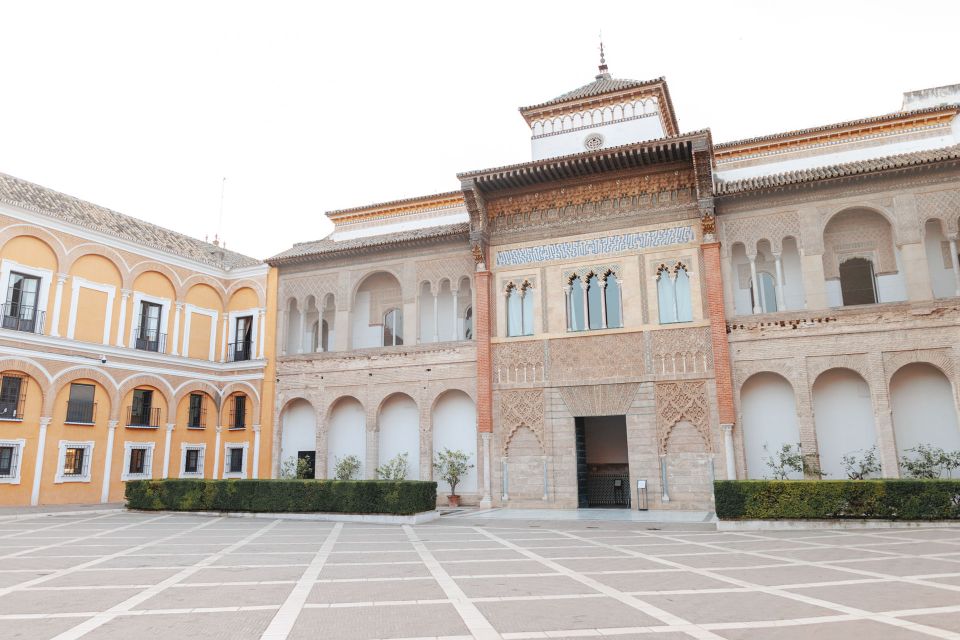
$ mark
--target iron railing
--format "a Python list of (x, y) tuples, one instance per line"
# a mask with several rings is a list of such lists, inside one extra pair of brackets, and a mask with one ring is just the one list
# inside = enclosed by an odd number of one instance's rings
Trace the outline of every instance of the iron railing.
[(587, 486), (589, 506), (629, 507), (631, 497), (629, 483), (629, 474), (608, 473), (589, 473), (587, 477)]
[(251, 360), (253, 356), (252, 351), (252, 345), (250, 341), (239, 341), (234, 343), (230, 343), (228, 349), (228, 362), (235, 362)]
[(229, 429), (245, 429), (245, 421), (246, 407), (245, 402), (239, 411), (235, 403), (231, 404), (230, 414)]
[(187, 427), (193, 429), (204, 429), (206, 425), (206, 407), (201, 404), (196, 410), (190, 409), (188, 412), (188, 420)]
[(128, 406), (127, 411), (127, 426), (134, 427), (141, 427), (158, 428), (160, 425), (160, 407), (150, 408), (136, 408), (133, 406)]
[[(0, 396), (0, 420), (22, 420), (25, 402), (27, 384), (25, 378), (19, 377), (19, 390), (16, 397), (6, 397)], [(4, 378), (17, 378), (17, 376), (4, 376)]]
[(135, 343), (135, 348), (139, 350), (149, 351), (161, 353), (165, 353), (165, 346), (166, 334), (160, 333), (151, 335), (142, 331), (140, 327), (137, 329)]
[(94, 424), (96, 420), (96, 402), (91, 401), (71, 400), (67, 400), (67, 410), (65, 422), (72, 424)]
[(26, 306), (14, 303), (4, 303), (0, 309), (2, 316), (0, 319), (0, 325), (5, 329), (9, 329), (31, 333), (43, 333), (43, 329), (45, 312), (32, 306)]

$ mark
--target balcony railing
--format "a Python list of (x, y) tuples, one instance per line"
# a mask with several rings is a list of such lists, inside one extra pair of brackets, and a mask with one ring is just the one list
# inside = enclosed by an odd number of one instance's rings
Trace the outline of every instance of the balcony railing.
[(128, 406), (127, 411), (127, 426), (133, 427), (150, 428), (159, 428), (160, 424), (160, 407), (146, 409), (136, 408), (132, 406)]
[(0, 325), (5, 329), (9, 329), (31, 333), (42, 333), (43, 331), (45, 312), (35, 308), (13, 303), (5, 303), (0, 308), (2, 315), (0, 319)]
[(96, 411), (97, 403), (90, 401), (67, 400), (67, 409), (65, 422), (69, 424), (80, 424), (91, 425), (95, 423), (96, 419)]
[(138, 328), (136, 335), (135, 348), (139, 350), (149, 351), (161, 353), (165, 353), (165, 346), (166, 334), (161, 333), (152, 335), (143, 332)]
[(202, 406), (198, 410), (194, 411), (194, 410), (189, 411), (188, 416), (188, 422), (187, 427), (193, 429), (204, 429), (206, 425), (206, 408)]
[(240, 430), (245, 429), (246, 424), (245, 417), (246, 409), (245, 407), (238, 411), (236, 407), (231, 407), (230, 413), (229, 426), (228, 428), (232, 430)]
[(234, 343), (230, 343), (228, 349), (228, 361), (233, 362), (246, 361), (252, 359), (252, 343), (249, 341), (239, 341)]

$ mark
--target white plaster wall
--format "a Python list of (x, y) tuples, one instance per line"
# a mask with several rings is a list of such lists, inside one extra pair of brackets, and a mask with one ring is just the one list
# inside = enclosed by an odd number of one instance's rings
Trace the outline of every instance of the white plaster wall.
[(357, 293), (351, 315), (352, 348), (362, 348), (382, 346), (382, 325), (369, 326), (371, 293), (366, 291), (361, 291)]
[(287, 310), (286, 347), (286, 353), (291, 354), (300, 353), (301, 349), (300, 316), (300, 311), (295, 307)]
[[(798, 445), (800, 441), (794, 390), (789, 382), (776, 373), (757, 373), (748, 379), (741, 389), (740, 402), (744, 446), (748, 479), (771, 478), (771, 472), (765, 459), (779, 451), (784, 444)], [(801, 472), (789, 476), (795, 479), (803, 478)]]
[[(365, 458), (365, 442), (366, 418), (364, 409), (360, 402), (352, 398), (345, 398), (338, 401), (332, 411), (329, 423), (328, 442), (328, 477), (333, 478), (337, 458), (343, 458), (348, 455), (355, 455), (363, 462)], [(365, 478), (365, 469), (361, 468), (358, 478)]]
[(893, 420), (898, 456), (904, 456), (906, 450), (921, 444), (930, 445), (949, 451), (960, 450), (960, 430), (958, 426), (957, 411), (950, 382), (942, 372), (931, 365), (923, 363), (914, 363), (901, 368), (892, 378), (890, 388)]
[(792, 237), (783, 240), (781, 258), (784, 284), (783, 289), (784, 302), (787, 310), (797, 310), (805, 308), (805, 296), (803, 284), (801, 259), (796, 241)]
[(731, 272), (731, 287), (733, 294), (735, 311), (736, 315), (752, 315), (751, 296), (750, 288), (741, 288), (739, 273), (742, 265), (750, 265), (743, 245), (739, 243), (734, 245), (732, 252), (731, 261), (733, 266)]
[(825, 281), (825, 289), (827, 300), (828, 307), (843, 307), (842, 296), (842, 291), (839, 279), (830, 279)]
[(846, 369), (832, 369), (820, 375), (813, 386), (813, 405), (821, 468), (827, 479), (841, 479), (847, 478), (840, 461), (844, 455), (859, 454), (877, 444), (873, 409), (868, 385), (857, 373)]
[(591, 127), (544, 137), (532, 139), (531, 143), (533, 160), (585, 152), (584, 141), (588, 136), (597, 133), (604, 137), (604, 148), (661, 138), (666, 136), (659, 114), (655, 113), (646, 117), (631, 120), (610, 122)]
[(400, 454), (408, 453), (408, 470), (406, 478), (415, 480), (419, 479), (420, 463), (419, 410), (413, 399), (403, 394), (397, 394), (386, 400), (381, 410), (378, 422), (379, 432), (379, 465), (383, 464)]
[(877, 275), (877, 290), (879, 302), (890, 302), (903, 301), (907, 300), (906, 282), (900, 250), (895, 247), (894, 252), (896, 260), (897, 269), (897, 273), (893, 274)]
[(446, 282), (438, 295), (438, 329), (440, 341), (449, 341), (454, 339), (455, 333), (455, 321), (452, 292)]
[[(458, 493), (473, 493), (477, 491), (477, 437), (476, 408), (471, 398), (463, 391), (453, 390), (442, 395), (435, 405), (432, 416), (433, 428), (433, 449), (435, 453), (445, 448), (453, 450), (462, 450), (470, 456), (470, 461), (474, 466), (458, 486)], [(438, 492), (444, 495), (449, 494), (449, 486), (438, 478)]]
[(291, 457), (296, 458), (299, 451), (316, 451), (316, 414), (312, 405), (305, 400), (294, 400), (284, 411), (281, 417), (282, 430), (281, 441), (281, 452), (280, 459), (281, 463)]
[(947, 241), (943, 233), (939, 221), (931, 220), (926, 223), (924, 238), (924, 243), (933, 294), (936, 298), (951, 297), (955, 295), (955, 281), (952, 269), (944, 266), (942, 243)]
[(419, 341), (422, 343), (432, 342), (434, 330), (433, 313), (433, 297), (429, 284), (423, 284), (419, 291)]

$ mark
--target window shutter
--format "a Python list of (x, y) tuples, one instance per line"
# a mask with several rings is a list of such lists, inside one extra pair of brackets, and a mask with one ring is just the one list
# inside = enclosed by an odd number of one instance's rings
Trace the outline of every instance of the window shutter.
[(85, 477), (89, 477), (90, 473), (91, 454), (90, 447), (88, 446), (82, 448), (83, 453), (82, 468), (82, 475)]
[(148, 477), (152, 477), (152, 457), (153, 447), (147, 447), (144, 452), (144, 460), (143, 475)]
[(205, 448), (198, 448), (197, 467), (197, 473), (204, 477), (204, 458)]
[(18, 475), (19, 456), (20, 454), (21, 445), (17, 444), (12, 447), (11, 455), (11, 459), (10, 476), (14, 477)]

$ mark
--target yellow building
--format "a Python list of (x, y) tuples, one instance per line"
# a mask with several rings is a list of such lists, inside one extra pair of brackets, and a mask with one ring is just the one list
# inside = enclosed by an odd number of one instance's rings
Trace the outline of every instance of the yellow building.
[(4, 174), (0, 176), (0, 505), (84, 503), (122, 501), (125, 479), (181, 477), (270, 477), (273, 411), (274, 279), (268, 266), (257, 260)]

